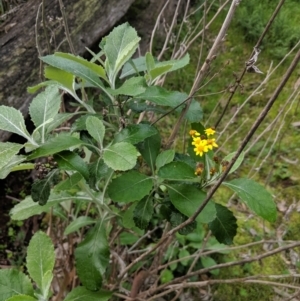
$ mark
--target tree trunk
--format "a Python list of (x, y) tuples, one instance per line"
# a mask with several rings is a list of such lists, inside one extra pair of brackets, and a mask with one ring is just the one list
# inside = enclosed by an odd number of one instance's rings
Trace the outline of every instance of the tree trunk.
[[(7, 20), (0, 27), (0, 56), (1, 60), (0, 67), (0, 104), (14, 107), (22, 111), (26, 117), (28, 106), (34, 95), (27, 93), (27, 87), (32, 86), (43, 80), (42, 76), (43, 70), (39, 57), (58, 51), (71, 52), (70, 46), (67, 40), (61, 10), (58, 1), (45, 0), (44, 15), (42, 6), (37, 0), (30, 0), (26, 3), (19, 5), (16, 11), (9, 15)], [(90, 48), (112, 29), (115, 24), (126, 14), (127, 10), (131, 7), (131, 13), (126, 18), (138, 31), (143, 40), (143, 53), (147, 46), (151, 32), (164, 1), (154, 0), (62, 0), (65, 8), (65, 13), (72, 42), (74, 46), (75, 54), (82, 55), (86, 52), (85, 46)], [(171, 0), (165, 17), (169, 19), (173, 16), (178, 0)], [(0, 131), (0, 141), (8, 138), (10, 134), (6, 132)]]

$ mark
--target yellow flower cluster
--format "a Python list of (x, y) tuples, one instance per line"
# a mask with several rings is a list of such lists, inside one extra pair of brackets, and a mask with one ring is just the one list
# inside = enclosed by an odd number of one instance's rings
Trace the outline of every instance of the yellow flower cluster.
[(195, 147), (194, 150), (196, 154), (196, 155), (203, 156), (203, 154), (214, 148), (217, 148), (218, 146), (215, 141), (215, 137), (214, 139), (213, 137), (215, 133), (215, 129), (209, 128), (204, 130), (206, 135), (201, 136), (196, 130), (190, 130), (189, 134), (191, 135), (193, 140), (192, 145), (196, 146)]

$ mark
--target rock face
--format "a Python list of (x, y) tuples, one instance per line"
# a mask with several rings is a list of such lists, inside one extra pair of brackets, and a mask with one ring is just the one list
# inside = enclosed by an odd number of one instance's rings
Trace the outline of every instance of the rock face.
[[(39, 57), (58, 51), (72, 52), (66, 37), (62, 14), (58, 1), (45, 0), (44, 14), (40, 1), (30, 0), (24, 4), (19, 5), (11, 14), (7, 14), (7, 20), (0, 27), (0, 104), (14, 107), (21, 110), (23, 114), (27, 115), (28, 106), (34, 95), (27, 93), (27, 87), (32, 86), (43, 80), (43, 69), (40, 62)], [(127, 20), (136, 28), (143, 39), (143, 52), (147, 46), (147, 41), (160, 11), (165, 2), (158, 0), (75, 0), (62, 0), (72, 42), (74, 46), (75, 55), (83, 55), (86, 51), (85, 47), (91, 47), (112, 29), (114, 25), (122, 19)], [(165, 14), (166, 19), (172, 18), (178, 1), (171, 0)], [(0, 141), (9, 138), (9, 133), (0, 131)], [(125, 16), (130, 7), (131, 15)]]

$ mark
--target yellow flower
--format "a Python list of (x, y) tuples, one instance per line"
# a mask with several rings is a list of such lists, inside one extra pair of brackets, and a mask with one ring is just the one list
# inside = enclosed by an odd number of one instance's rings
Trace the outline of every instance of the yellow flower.
[(208, 150), (207, 141), (205, 140), (200, 140), (200, 142), (196, 144), (195, 145), (194, 152), (195, 150), (196, 155), (203, 156), (204, 151), (205, 152), (208, 152), (209, 148)]
[(208, 137), (215, 134), (215, 130), (211, 128), (207, 128), (206, 130), (205, 128), (205, 132)]
[(200, 142), (201, 144), (201, 140), (202, 141), (200, 137), (193, 137), (193, 140), (192, 145), (196, 145), (195, 146), (199, 144)]
[(210, 138), (212, 139), (207, 139), (207, 144), (209, 149), (212, 150), (214, 146), (216, 149), (218, 146), (215, 141), (215, 138)]
[(194, 136), (200, 136), (200, 134), (195, 130), (190, 130), (189, 133), (189, 135), (193, 137)]

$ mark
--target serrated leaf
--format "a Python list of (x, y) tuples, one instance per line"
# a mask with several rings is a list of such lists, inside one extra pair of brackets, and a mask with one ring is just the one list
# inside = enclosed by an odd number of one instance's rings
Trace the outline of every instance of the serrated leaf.
[(28, 196), (22, 201), (13, 207), (10, 212), (11, 218), (14, 220), (23, 220), (28, 218), (32, 216), (40, 214), (44, 212), (48, 212), (51, 207), (61, 202), (72, 200), (76, 201), (76, 200), (89, 202), (93, 200), (89, 197), (81, 196), (75, 196), (64, 192), (60, 194), (55, 193), (51, 193), (48, 201), (46, 205), (40, 206), (37, 202), (33, 202), (32, 198)]
[(159, 153), (161, 144), (161, 138), (159, 132), (157, 132), (157, 134), (151, 136), (145, 139), (144, 142), (138, 144), (138, 149), (143, 158), (149, 166), (154, 173), (156, 159)]
[(136, 171), (130, 171), (118, 177), (112, 180), (112, 181), (108, 187), (108, 193), (110, 197), (113, 201), (122, 202), (130, 202), (140, 200), (145, 196), (149, 194), (153, 184), (151, 178), (139, 173)]
[(144, 93), (137, 95), (136, 98), (150, 101), (158, 105), (174, 107), (184, 103), (188, 97), (187, 93), (183, 93), (176, 91), (169, 91), (161, 87), (157, 86), (149, 86)]
[(2, 105), (0, 107), (0, 129), (6, 131), (17, 134), (26, 138), (26, 139), (30, 139), (30, 136), (26, 128), (24, 118), (20, 111), (19, 111), (12, 107), (9, 107)]
[(192, 123), (202, 121), (203, 117), (203, 111), (201, 107), (199, 102), (198, 102), (194, 99), (193, 99), (185, 117), (188, 121)]
[(167, 164), (160, 168), (158, 172), (158, 176), (164, 179), (173, 180), (194, 180), (196, 177), (194, 169), (189, 165), (183, 162), (178, 161), (174, 161)]
[(53, 119), (58, 113), (61, 103), (61, 99), (58, 88), (54, 86), (49, 86), (44, 91), (40, 93), (34, 98), (29, 107), (29, 112), (32, 120), (35, 126), (39, 127), (39, 131), (41, 138), (43, 144), (45, 140), (45, 135), (47, 131), (49, 120), (53, 120)]
[(73, 152), (69, 151), (64, 151), (54, 155), (54, 160), (57, 162), (60, 169), (68, 171), (76, 171), (80, 173), (87, 181), (89, 177), (89, 171), (87, 165), (81, 157), (77, 154)]
[[(237, 170), (243, 161), (244, 159), (244, 152), (242, 152), (232, 167), (229, 172), (229, 174), (233, 173), (236, 169)], [(222, 161), (226, 161), (230, 162), (234, 156), (235, 156), (236, 152), (232, 152), (234, 153), (228, 154), (228, 155), (224, 157)], [(223, 166), (219, 167), (222, 168), (222, 167)]]
[(51, 239), (42, 231), (37, 231), (31, 239), (29, 245), (27, 249), (27, 255), (26, 259), (28, 271), (32, 279), (36, 282), (37, 286), (41, 289), (43, 286), (43, 278), (46, 273), (53, 270), (55, 261), (54, 247)]
[[(201, 258), (201, 262), (204, 268), (209, 268), (214, 266), (217, 265), (217, 264), (213, 258), (206, 256), (202, 256)], [(219, 271), (221, 270), (218, 269), (211, 269), (213, 270), (208, 271), (212, 274), (216, 276), (219, 275)]]
[(133, 215), (134, 222), (137, 227), (141, 229), (146, 229), (152, 217), (154, 211), (153, 200), (151, 196), (147, 196), (142, 199), (142, 200), (138, 202), (134, 210)]
[(122, 86), (117, 89), (106, 89), (113, 95), (120, 95), (135, 96), (145, 92), (147, 85), (144, 77), (132, 77), (124, 82)]
[(50, 139), (40, 147), (33, 152), (33, 153), (26, 158), (30, 160), (37, 158), (55, 154), (68, 149), (72, 147), (76, 147), (81, 145), (83, 142), (77, 138), (71, 136), (67, 134), (61, 134), (57, 136)]
[(115, 170), (125, 171), (131, 169), (135, 166), (137, 158), (139, 154), (135, 147), (133, 145), (126, 142), (122, 142), (111, 145), (104, 150), (103, 159), (106, 165)]
[(6, 301), (36, 301), (38, 300), (33, 297), (27, 295), (23, 295), (23, 294), (21, 295), (16, 295), (10, 298), (5, 300)]
[(45, 178), (47, 179), (37, 180), (32, 184), (31, 191), (31, 196), (33, 201), (39, 203), (39, 205), (45, 205), (49, 199), (51, 187), (50, 185), (51, 181), (49, 178)]
[(87, 289), (84, 287), (80, 286), (75, 288), (68, 294), (64, 300), (65, 301), (109, 301), (112, 295), (112, 292), (101, 290), (94, 292)]
[(23, 145), (15, 143), (7, 142), (0, 142), (0, 169), (7, 165), (7, 164), (19, 151), (23, 146)]
[(275, 202), (274, 202), (271, 194), (262, 186), (254, 181), (250, 179), (244, 178), (239, 178), (241, 179), (236, 179), (229, 182), (223, 182), (223, 186), (224, 185), (236, 192), (240, 199), (253, 211), (258, 215), (266, 220), (270, 222), (275, 222), (277, 217), (277, 211)]
[(88, 216), (80, 216), (69, 224), (66, 228), (64, 232), (64, 235), (68, 235), (69, 234), (77, 231), (81, 228), (86, 226), (89, 225), (96, 223), (96, 221), (90, 217)]
[(215, 219), (211, 222), (209, 224), (209, 228), (218, 241), (218, 242), (223, 243), (229, 245), (233, 243), (233, 239), (237, 232), (237, 220), (231, 211), (227, 208), (226, 207), (216, 203), (215, 205), (216, 209), (216, 215)]
[[(194, 186), (184, 184), (182, 185), (168, 185), (168, 189), (170, 200), (177, 210), (188, 217), (192, 216), (195, 212), (200, 206), (203, 202), (206, 196), (206, 194)], [(208, 223), (212, 221), (216, 216), (216, 210), (215, 206), (213, 202), (209, 202), (198, 216), (196, 219), (197, 222), (202, 223)]]
[(26, 295), (33, 296), (34, 294), (32, 285), (30, 279), (26, 275), (19, 271), (15, 269), (1, 269), (0, 272), (0, 301), (5, 301), (9, 298), (15, 295)]
[(162, 152), (157, 156), (156, 161), (156, 169), (158, 170), (163, 166), (173, 161), (175, 155), (175, 151), (173, 150), (167, 150)]
[(114, 85), (116, 76), (117, 74), (125, 63), (125, 62), (129, 60), (136, 50), (138, 46), (140, 40), (135, 29), (131, 27), (128, 23), (125, 23), (116, 27), (105, 39), (105, 44), (103, 48), (104, 52), (106, 56), (106, 63), (108, 76), (111, 84)]
[(98, 118), (93, 116), (88, 116), (88, 118), (86, 120), (86, 128), (88, 132), (101, 146), (103, 145), (103, 141), (105, 134), (105, 128), (102, 121)]
[(154, 135), (158, 133), (156, 128), (148, 124), (144, 124), (140, 123), (141, 124), (133, 124), (129, 125), (116, 134), (114, 141), (115, 142), (127, 142), (132, 144), (136, 144), (140, 142), (145, 140), (145, 139)]
[(82, 283), (87, 289), (92, 290), (96, 290), (100, 289), (102, 281), (102, 277), (109, 263), (109, 257), (110, 253), (106, 234), (105, 223), (101, 219), (93, 228), (89, 230), (84, 239), (78, 246), (75, 251), (76, 267), (77, 272), (80, 279)]

